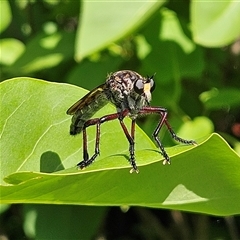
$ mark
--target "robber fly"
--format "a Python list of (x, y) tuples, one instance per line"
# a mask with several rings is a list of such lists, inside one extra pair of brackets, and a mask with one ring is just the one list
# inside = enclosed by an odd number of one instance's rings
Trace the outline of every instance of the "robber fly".
[[(72, 115), (72, 122), (70, 128), (70, 134), (73, 135), (83, 132), (83, 160), (76, 165), (81, 169), (83, 169), (92, 163), (100, 153), (99, 147), (100, 139), (100, 125), (107, 121), (118, 119), (125, 135), (129, 143), (129, 148), (130, 156), (129, 161), (132, 167), (131, 172), (139, 172), (135, 160), (134, 140), (136, 119), (141, 115), (152, 114), (154, 113), (159, 115), (160, 119), (153, 133), (153, 137), (164, 158), (163, 164), (170, 163), (170, 159), (163, 146), (158, 136), (161, 127), (165, 124), (172, 137), (177, 141), (182, 143), (195, 145), (197, 143), (192, 140), (186, 140), (179, 137), (175, 134), (167, 120), (167, 109), (160, 107), (150, 107), (151, 95), (155, 87), (153, 77), (143, 77), (139, 74), (133, 71), (127, 70), (122, 70), (108, 75), (105, 83), (95, 88), (74, 104), (67, 110), (67, 114)], [(86, 131), (87, 127), (91, 126), (96, 124), (96, 132), (95, 153), (89, 158), (87, 143), (87, 135)], [(111, 114), (98, 118), (91, 119), (94, 114), (109, 102), (116, 106), (116, 113)], [(131, 129), (129, 132), (123, 121), (126, 116), (130, 117), (132, 121), (131, 125)]]

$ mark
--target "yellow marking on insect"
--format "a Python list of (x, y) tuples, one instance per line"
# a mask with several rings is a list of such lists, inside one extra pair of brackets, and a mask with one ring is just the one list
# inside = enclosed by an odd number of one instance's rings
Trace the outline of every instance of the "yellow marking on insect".
[(150, 89), (151, 91), (151, 87), (150, 83), (146, 83), (145, 82), (143, 91), (147, 99), (148, 103), (151, 101), (151, 94)]
[(150, 83), (145, 83), (144, 86), (144, 93), (149, 92), (150, 92), (151, 87)]

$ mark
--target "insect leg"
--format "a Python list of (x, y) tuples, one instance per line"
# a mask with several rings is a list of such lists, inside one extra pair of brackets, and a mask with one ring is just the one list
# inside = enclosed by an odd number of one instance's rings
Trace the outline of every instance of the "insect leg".
[(119, 121), (121, 126), (123, 130), (125, 135), (129, 142), (130, 162), (131, 166), (132, 164), (132, 170), (131, 168), (130, 173), (134, 172), (139, 173), (139, 171), (136, 164), (135, 159), (135, 151), (134, 147), (135, 143), (134, 141), (135, 125), (135, 120), (132, 120), (131, 132), (131, 136), (129, 133), (126, 126), (123, 121), (123, 119), (125, 116), (121, 114), (119, 117)]
[(177, 141), (182, 143), (187, 144), (197, 145), (195, 141), (191, 140), (186, 140), (179, 137), (176, 134), (171, 127), (171, 126), (167, 120), (167, 109), (159, 107), (144, 107), (140, 110), (140, 114), (149, 114), (156, 113), (161, 115), (161, 118), (156, 128), (153, 133), (153, 137), (161, 151), (164, 158), (163, 164), (167, 164), (166, 163), (170, 164), (170, 159), (163, 146), (159, 138), (158, 139), (158, 135), (163, 124), (165, 124), (173, 139)]
[(171, 135), (174, 140), (179, 142), (181, 143), (193, 145), (197, 145), (197, 143), (193, 140), (186, 140), (182, 138), (181, 138), (178, 136), (176, 134), (171, 127), (171, 126), (167, 120), (166, 118), (165, 120), (165, 125), (167, 126), (168, 130), (169, 131)]
[[(99, 149), (100, 135), (100, 119), (93, 119), (89, 120), (91, 124), (92, 125), (96, 125), (96, 138), (95, 147), (95, 151), (91, 158), (90, 159), (88, 153), (87, 148), (87, 144), (86, 131), (86, 127), (90, 126), (91, 125), (86, 126), (84, 126), (83, 133), (83, 158), (84, 160), (78, 163), (77, 166), (81, 169), (82, 169), (90, 165), (96, 158), (100, 153)], [(85, 137), (84, 135), (85, 132)]]
[(158, 136), (158, 135), (167, 116), (167, 110), (163, 109), (162, 109), (163, 111), (158, 112), (161, 114), (161, 118), (156, 128), (153, 133), (153, 136), (157, 144), (160, 149), (165, 160), (163, 162), (164, 166), (166, 163), (170, 164), (170, 159), (167, 153)]
[(83, 158), (86, 162), (89, 158), (89, 156), (87, 148), (87, 137), (86, 128), (83, 128)]
[[(84, 160), (78, 163), (77, 166), (81, 169), (82, 169), (90, 165), (96, 158), (100, 153), (100, 146), (99, 148), (100, 142), (100, 125), (105, 122), (119, 118), (120, 113), (114, 113), (116, 114), (111, 114), (104, 116), (100, 118), (91, 119), (87, 121), (84, 123), (83, 132), (83, 158)], [(93, 125), (96, 125), (96, 136), (95, 147), (95, 151), (91, 158), (90, 159), (88, 154), (87, 147), (87, 139), (86, 128)]]
[(134, 119), (132, 120), (131, 129), (131, 136), (133, 140), (133, 145), (130, 145), (130, 154), (131, 164), (133, 167), (130, 171), (131, 174), (133, 172), (136, 171), (136, 173), (139, 173), (139, 171), (136, 164), (135, 159), (135, 148), (134, 150), (135, 142), (135, 130), (136, 120)]

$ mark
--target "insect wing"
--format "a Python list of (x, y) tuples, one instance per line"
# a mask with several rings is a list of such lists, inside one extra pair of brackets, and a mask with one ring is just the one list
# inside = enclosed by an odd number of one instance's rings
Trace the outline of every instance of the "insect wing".
[(99, 86), (92, 90), (79, 100), (75, 103), (68, 109), (66, 113), (69, 115), (73, 115), (76, 111), (85, 107), (85, 106), (90, 104), (97, 96), (103, 92), (105, 88), (105, 84), (103, 84)]

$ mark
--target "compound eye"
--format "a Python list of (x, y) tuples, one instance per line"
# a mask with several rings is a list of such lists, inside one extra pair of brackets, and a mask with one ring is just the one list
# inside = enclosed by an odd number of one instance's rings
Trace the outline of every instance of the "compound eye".
[(137, 80), (134, 84), (134, 91), (139, 94), (141, 95), (144, 91), (144, 84), (142, 80)]
[(150, 84), (150, 91), (153, 92), (155, 88), (155, 83), (153, 79), (154, 78), (149, 78)]

